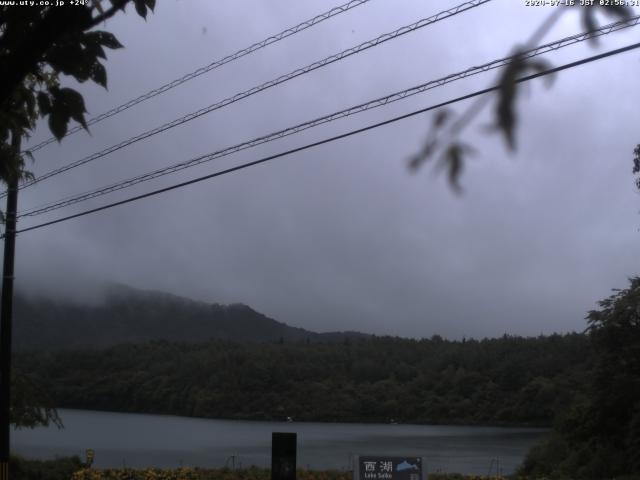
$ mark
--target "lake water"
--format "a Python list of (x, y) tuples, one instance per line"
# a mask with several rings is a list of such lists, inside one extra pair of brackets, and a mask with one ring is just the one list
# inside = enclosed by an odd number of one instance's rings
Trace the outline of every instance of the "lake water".
[(490, 467), (495, 475), (497, 459), (502, 473), (511, 474), (522, 460), (530, 447), (545, 434), (545, 430), (517, 428), (328, 423), (297, 423), (212, 420), (167, 416), (113, 413), (60, 409), (59, 413), (65, 426), (62, 431), (54, 427), (12, 431), (12, 451), (26, 457), (43, 459), (58, 456), (78, 455), (83, 459), (87, 448), (95, 450), (94, 467), (168, 467), (189, 466), (214, 467), (227, 466), (270, 466), (271, 432), (296, 432), (298, 440), (298, 466), (314, 469), (349, 469), (356, 455), (423, 456), (427, 472), (457, 472), (471, 474), (489, 474)]

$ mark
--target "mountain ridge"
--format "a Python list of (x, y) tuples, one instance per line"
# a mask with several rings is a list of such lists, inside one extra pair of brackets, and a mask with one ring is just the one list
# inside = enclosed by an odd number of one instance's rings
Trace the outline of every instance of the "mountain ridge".
[(85, 348), (102, 348), (124, 343), (141, 343), (153, 340), (164, 340), (196, 343), (214, 339), (249, 343), (294, 342), (332, 343), (353, 339), (366, 338), (371, 335), (358, 332), (332, 332), (320, 333), (289, 325), (269, 317), (242, 303), (224, 304), (203, 302), (161, 291), (139, 289), (120, 284), (109, 284), (105, 290), (103, 301), (92, 304), (84, 304), (69, 300), (48, 298), (43, 296), (31, 297), (18, 293), (14, 300), (14, 344), (18, 350), (41, 349), (47, 350)]

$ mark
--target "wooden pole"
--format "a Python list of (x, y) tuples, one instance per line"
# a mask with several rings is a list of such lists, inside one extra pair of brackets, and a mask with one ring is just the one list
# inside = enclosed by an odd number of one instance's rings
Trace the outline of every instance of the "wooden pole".
[[(15, 239), (18, 185), (17, 176), (8, 181), (8, 188), (7, 203), (5, 215), (5, 228), (2, 286), (0, 304), (0, 480), (9, 480), (10, 432), (11, 377), (12, 335), (12, 309), (14, 274)], [(12, 147), (20, 153), (20, 135), (12, 134)]]

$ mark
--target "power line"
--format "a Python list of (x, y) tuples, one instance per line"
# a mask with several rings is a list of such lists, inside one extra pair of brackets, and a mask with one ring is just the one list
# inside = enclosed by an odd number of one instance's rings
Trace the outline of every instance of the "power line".
[[(71, 196), (20, 212), (17, 218), (39, 215), (123, 189), (172, 173), (223, 157), (309, 129), (332, 121), (386, 105), (455, 81), (508, 65), (516, 57), (510, 56), (505, 58), (492, 61), (482, 65), (469, 68), (461, 72), (456, 73), (404, 90), (290, 127), (211, 153), (150, 172), (91, 191)], [(526, 59), (563, 48), (596, 37), (601, 36), (633, 26), (637, 26), (640, 21), (640, 15), (629, 19), (613, 23), (599, 28), (595, 30), (567, 37), (523, 52), (519, 56)]]
[[(303, 22), (280, 32), (265, 39), (224, 57), (146, 93), (110, 110), (88, 120), (86, 125), (90, 126), (124, 111), (138, 104), (161, 94), (197, 77), (238, 59), (318, 24), (330, 18), (345, 12), (370, 1), (371, 0), (351, 0)], [(51, 137), (28, 149), (32, 153), (56, 141), (56, 137)], [(81, 125), (77, 125), (66, 132), (66, 137), (84, 129)]]
[(41, 181), (105, 156), (132, 144), (182, 124), (260, 92), (348, 57), (429, 25), (492, 1), (493, 0), (471, 0), (452, 8), (438, 13), (432, 16), (402, 27), (392, 32), (387, 33), (348, 49), (281, 76), (245, 91), (232, 96), (136, 136), (64, 166), (46, 173), (33, 180), (28, 181), (21, 185), (21, 189), (35, 184)]
[[(387, 125), (436, 109), (498, 90), (501, 86), (497, 85), (487, 88), (434, 105), (341, 134), (253, 161), (200, 177), (149, 192), (71, 215), (18, 230), (15, 233), (22, 233), (52, 225), (136, 201), (227, 174), (319, 146)], [(631, 45), (549, 69), (516, 79), (516, 83), (522, 83), (611, 56), (640, 48), (640, 42)]]

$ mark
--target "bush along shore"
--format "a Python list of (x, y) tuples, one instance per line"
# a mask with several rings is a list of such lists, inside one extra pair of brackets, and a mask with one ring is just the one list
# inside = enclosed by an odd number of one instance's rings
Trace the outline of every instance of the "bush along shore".
[[(271, 480), (271, 470), (253, 467), (244, 469), (213, 469), (191, 468), (165, 469), (110, 469), (100, 470), (88, 468), (75, 472), (70, 480)], [(296, 476), (297, 480), (353, 480), (353, 472), (332, 470), (316, 471), (298, 469)], [(452, 474), (428, 474), (428, 480), (506, 480), (505, 477)]]
[[(171, 469), (149, 468), (142, 469), (124, 468), (102, 469), (90, 468), (77, 457), (63, 457), (45, 461), (25, 459), (18, 456), (12, 456), (10, 470), (12, 480), (271, 480), (271, 469), (254, 467), (240, 469), (187, 467)], [(426, 476), (426, 480), (571, 480), (576, 477), (539, 475), (525, 476), (517, 474), (504, 476), (467, 475), (455, 473), (430, 473)], [(327, 470), (322, 471), (297, 469), (297, 480), (353, 480), (353, 473), (349, 471)], [(616, 477), (616, 480), (640, 480), (637, 476)]]
[[(254, 467), (238, 469), (185, 467), (172, 469), (148, 468), (143, 469), (123, 468), (101, 469), (89, 467), (76, 456), (72, 457), (62, 457), (51, 460), (36, 460), (26, 459), (19, 456), (11, 456), (10, 472), (12, 480), (271, 480), (271, 469)], [(325, 470), (321, 471), (315, 470), (297, 469), (297, 480), (353, 480), (353, 475), (352, 471)], [(434, 474), (427, 475), (427, 480), (505, 480), (509, 477), (453, 474)], [(533, 480), (533, 478), (521, 479), (518, 480)]]

